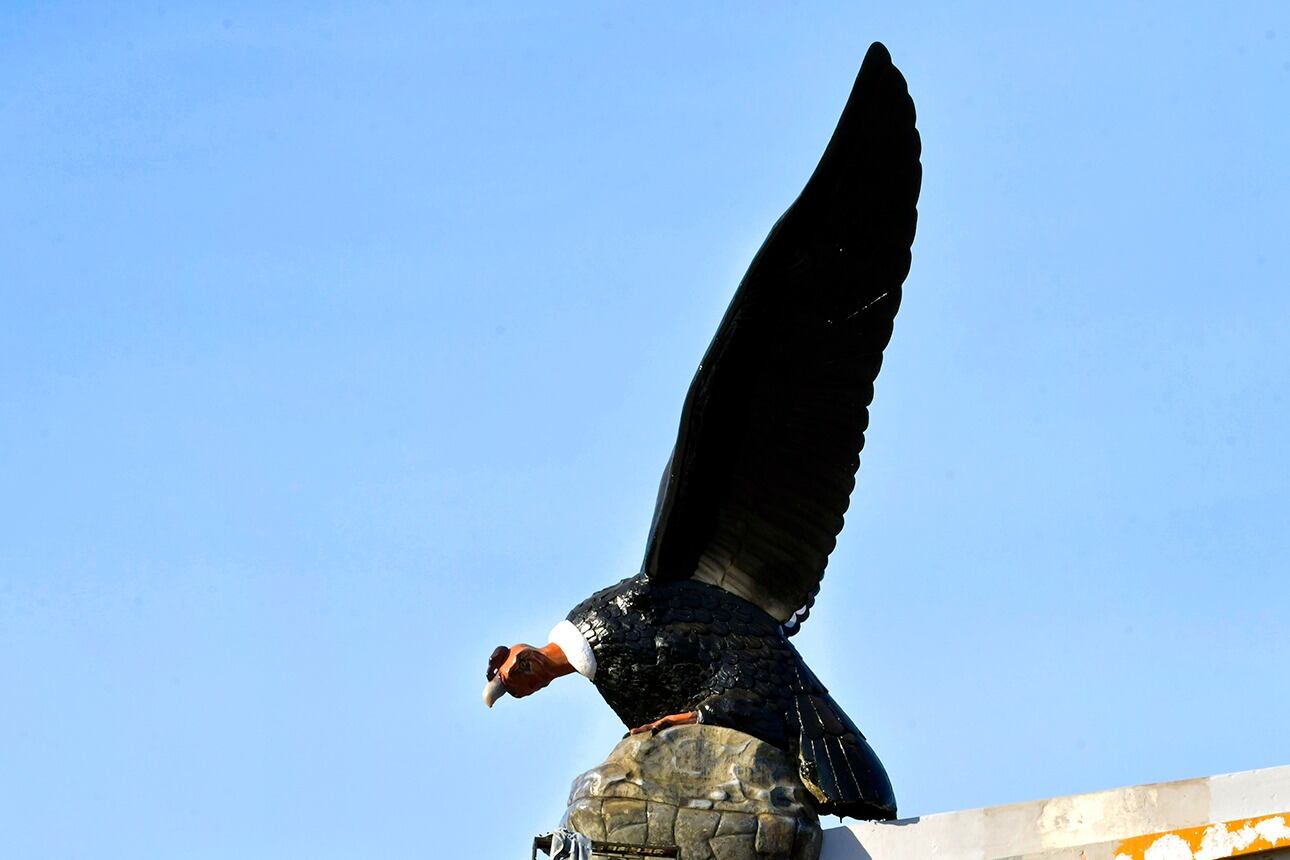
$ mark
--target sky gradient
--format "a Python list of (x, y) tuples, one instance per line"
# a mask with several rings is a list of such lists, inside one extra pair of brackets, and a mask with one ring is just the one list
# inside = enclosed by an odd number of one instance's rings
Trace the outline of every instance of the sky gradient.
[(925, 146), (919, 234), (850, 512), (800, 649), (886, 762), (905, 816), (1290, 762), (1289, 561), (1290, 8), (1283, 3), (901, 4), (257, 4), (8, 4), (0, 28), (0, 792), (0, 840), (13, 858), (430, 857), (464, 827), (483, 858), (526, 857), (531, 836), (556, 824), (572, 777), (602, 759), (624, 730), (581, 677), (486, 712), (478, 699), (488, 653), (500, 642), (537, 641), (582, 597), (635, 571), (686, 385), (746, 264), (815, 166), (869, 42), (882, 39), (909, 81)]

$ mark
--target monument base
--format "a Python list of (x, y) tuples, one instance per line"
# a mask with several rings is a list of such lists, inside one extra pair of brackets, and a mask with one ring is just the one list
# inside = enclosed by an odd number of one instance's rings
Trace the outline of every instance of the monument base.
[(822, 838), (819, 821), (797, 773), (797, 758), (755, 738), (727, 728), (703, 725), (688, 725), (667, 729), (656, 735), (645, 733), (623, 739), (605, 762), (575, 779), (562, 826), (598, 842), (677, 849), (679, 860), (818, 860)]

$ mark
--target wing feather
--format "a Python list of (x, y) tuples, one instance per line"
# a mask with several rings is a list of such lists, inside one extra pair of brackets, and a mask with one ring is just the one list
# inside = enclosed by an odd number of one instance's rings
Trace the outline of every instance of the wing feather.
[(868, 408), (909, 267), (921, 173), (914, 108), (904, 80), (881, 44), (869, 49), (833, 137), (803, 192), (773, 228), (744, 277), (686, 395), (677, 441), (663, 478), (644, 565), (646, 575), (660, 581), (696, 577), (747, 598), (783, 622), (812, 601), (843, 523), (868, 423)]

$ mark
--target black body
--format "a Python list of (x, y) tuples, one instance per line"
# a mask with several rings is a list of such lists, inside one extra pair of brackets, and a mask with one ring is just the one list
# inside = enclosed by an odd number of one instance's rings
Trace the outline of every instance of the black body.
[(644, 725), (669, 714), (698, 710), (701, 723), (731, 727), (798, 755), (803, 781), (815, 796), (821, 812), (870, 819), (894, 819), (897, 806), (887, 774), (864, 737), (832, 699), (787, 638), (780, 623), (750, 603), (719, 588), (690, 580), (658, 584), (638, 575), (599, 592), (575, 608), (568, 617), (591, 645), (598, 665), (593, 683), (627, 726)]

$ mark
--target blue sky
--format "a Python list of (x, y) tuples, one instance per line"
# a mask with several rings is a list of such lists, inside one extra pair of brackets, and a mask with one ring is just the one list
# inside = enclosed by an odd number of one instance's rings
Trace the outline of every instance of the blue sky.
[(869, 41), (884, 40), (907, 77), (920, 114), (925, 176), (913, 270), (876, 394), (871, 430), (848, 522), (800, 648), (884, 758), (905, 815), (1290, 763), (1288, 645), (1290, 304), (1290, 8), (1269, 4), (647, 4), (9, 4), (0, 27), (0, 730), (0, 825), (7, 854), (24, 857), (429, 857), (464, 827), (484, 857), (525, 856), (529, 838), (557, 821), (571, 777), (607, 754), (623, 729), (580, 677), (486, 713), (478, 698), (487, 655), (498, 642), (537, 641), (583, 596), (635, 570), (685, 387), (746, 264), (816, 163)]

